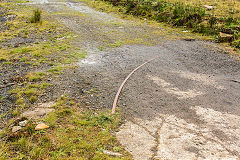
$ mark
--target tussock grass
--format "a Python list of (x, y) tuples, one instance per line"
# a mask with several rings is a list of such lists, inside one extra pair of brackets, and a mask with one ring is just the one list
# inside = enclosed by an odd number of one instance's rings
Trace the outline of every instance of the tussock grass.
[(42, 19), (42, 15), (41, 17), (42, 11), (39, 9), (35, 9), (34, 11), (33, 9), (33, 14), (31, 18), (30, 17), (30, 22), (33, 23), (41, 23)]

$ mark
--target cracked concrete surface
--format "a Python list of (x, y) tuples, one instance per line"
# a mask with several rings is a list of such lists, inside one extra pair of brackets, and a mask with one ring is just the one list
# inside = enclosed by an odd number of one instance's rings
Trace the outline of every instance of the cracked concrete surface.
[(128, 121), (122, 126), (117, 134), (117, 137), (122, 144), (125, 145), (128, 151), (133, 154), (133, 158), (137, 160), (152, 159), (166, 160), (173, 159), (191, 160), (194, 159), (219, 159), (234, 160), (239, 159), (240, 141), (240, 125), (239, 127), (240, 116), (219, 112), (212, 109), (197, 106), (190, 109), (194, 110), (201, 118), (205, 124), (200, 126), (187, 122), (183, 119), (178, 118), (172, 115), (158, 115), (163, 118), (156, 118), (151, 120), (134, 119), (134, 122)]
[(128, 121), (120, 128), (120, 132), (119, 132), (116, 134), (118, 139), (122, 145), (126, 146), (126, 150), (127, 150), (131, 153), (132, 153), (134, 159), (147, 159), (151, 157), (152, 155), (151, 149), (154, 147), (155, 143), (155, 138), (146, 130), (141, 126), (130, 121)]

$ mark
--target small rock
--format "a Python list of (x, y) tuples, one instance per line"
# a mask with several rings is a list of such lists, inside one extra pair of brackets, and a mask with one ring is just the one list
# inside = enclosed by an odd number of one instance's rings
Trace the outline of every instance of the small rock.
[(61, 38), (57, 38), (57, 40), (61, 40), (65, 38), (65, 36)]
[(24, 114), (23, 112), (21, 116), (24, 117), (26, 117), (30, 119), (37, 119), (41, 118), (41, 117), (46, 115), (51, 112), (55, 110), (54, 109), (48, 108), (36, 108), (35, 110), (31, 111), (25, 111)]
[(108, 155), (115, 156), (122, 156), (122, 154), (110, 151), (106, 150), (103, 150), (103, 153)]
[(72, 130), (75, 129), (75, 126), (68, 124), (70, 125), (67, 125), (68, 128)]
[(203, 21), (199, 24), (203, 26), (208, 26), (209, 24), (210, 23), (206, 20)]
[(39, 124), (35, 127), (35, 130), (40, 130), (45, 129), (50, 127), (46, 125), (47, 124), (41, 123)]
[(207, 10), (211, 10), (215, 8), (213, 6), (205, 5), (204, 6)]
[(19, 122), (19, 126), (24, 127), (27, 125), (27, 120), (26, 120)]
[(12, 131), (13, 133), (18, 131), (22, 129), (22, 127), (20, 126), (13, 126)]
[(233, 38), (233, 35), (220, 32), (218, 38), (219, 42), (231, 42)]
[(38, 108), (49, 108), (54, 106), (55, 105), (57, 104), (54, 102), (46, 102), (48, 103), (43, 103), (38, 106)]
[(47, 102), (49, 103), (45, 103), (39, 104), (39, 106), (33, 110), (28, 110), (24, 112), (23, 112), (21, 116), (24, 117), (26, 117), (30, 119), (37, 119), (41, 118), (51, 112), (55, 110), (54, 109), (50, 107), (52, 107), (57, 103), (53, 102)]
[(152, 6), (158, 6), (159, 3), (157, 2), (152, 2)]
[(240, 80), (231, 80), (231, 81), (236, 83), (240, 83)]
[(239, 32), (240, 30), (240, 26), (237, 26), (236, 28)]

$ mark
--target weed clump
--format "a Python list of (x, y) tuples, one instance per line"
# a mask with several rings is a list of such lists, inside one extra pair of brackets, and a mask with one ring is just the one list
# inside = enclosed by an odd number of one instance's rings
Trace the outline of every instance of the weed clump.
[(33, 14), (31, 18), (30, 17), (30, 22), (33, 23), (41, 23), (42, 19), (42, 15), (41, 17), (42, 11), (39, 9), (35, 9), (34, 11), (33, 9)]

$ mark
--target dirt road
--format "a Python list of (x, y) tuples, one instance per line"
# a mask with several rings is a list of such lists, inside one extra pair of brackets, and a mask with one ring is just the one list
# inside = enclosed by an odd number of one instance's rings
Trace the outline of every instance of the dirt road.
[(184, 37), (181, 33), (173, 31), (162, 25), (157, 26), (135, 21), (124, 20), (116, 16), (96, 11), (81, 3), (60, 1), (60, 2), (44, 1), (35, 1), (30, 4), (40, 6), (46, 11), (53, 13), (53, 17), (69, 27), (78, 37), (75, 43), (88, 53), (88, 57), (79, 62), (79, 76), (85, 77), (92, 84), (93, 88), (97, 93), (97, 97), (88, 97), (93, 107), (111, 107), (115, 95), (119, 86), (126, 76), (135, 68), (151, 58), (158, 57), (153, 61), (140, 69), (129, 79), (121, 94), (118, 105), (123, 111), (126, 120), (116, 135), (119, 140), (133, 156), (135, 160), (160, 159), (240, 159), (240, 61), (218, 49), (214, 43), (199, 41), (169, 40), (173, 37)]

